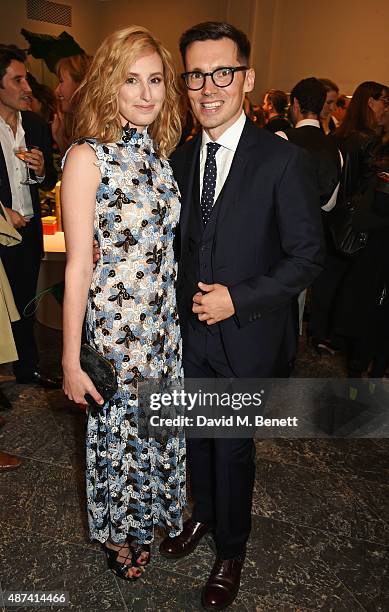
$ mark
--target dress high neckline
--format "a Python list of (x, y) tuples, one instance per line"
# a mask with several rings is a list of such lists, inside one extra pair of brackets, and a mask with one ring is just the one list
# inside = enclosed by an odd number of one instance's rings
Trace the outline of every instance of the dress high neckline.
[(122, 141), (126, 143), (132, 142), (133, 143), (146, 141), (148, 136), (147, 128), (144, 129), (143, 132), (138, 132), (135, 127), (130, 127), (129, 122), (123, 127), (122, 134)]

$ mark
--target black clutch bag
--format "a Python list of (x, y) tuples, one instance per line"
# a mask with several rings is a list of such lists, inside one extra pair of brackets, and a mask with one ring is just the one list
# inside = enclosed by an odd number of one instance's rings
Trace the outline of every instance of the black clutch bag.
[[(97, 390), (106, 402), (114, 396), (118, 389), (117, 374), (115, 368), (111, 362), (88, 344), (82, 344), (80, 352), (80, 361), (81, 369), (87, 373)], [(90, 407), (95, 411), (101, 411), (103, 405), (98, 405), (88, 393), (84, 396)]]

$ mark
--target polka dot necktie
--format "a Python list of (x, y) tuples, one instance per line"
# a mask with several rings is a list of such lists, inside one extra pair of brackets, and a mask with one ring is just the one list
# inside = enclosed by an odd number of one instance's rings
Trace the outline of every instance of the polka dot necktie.
[(213, 142), (207, 142), (207, 155), (204, 170), (203, 182), (201, 198), (201, 210), (203, 223), (206, 225), (211, 214), (214, 202), (214, 198), (215, 194), (217, 173), (216, 158), (215, 158), (217, 151), (221, 145)]

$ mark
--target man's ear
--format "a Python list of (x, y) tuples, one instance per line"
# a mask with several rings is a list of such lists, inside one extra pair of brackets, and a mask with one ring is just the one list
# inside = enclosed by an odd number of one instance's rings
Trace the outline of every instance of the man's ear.
[(300, 105), (297, 99), (298, 98), (294, 98), (293, 102), (292, 107), (293, 112), (297, 114), (298, 113), (300, 113)]
[(254, 89), (255, 81), (255, 71), (253, 68), (249, 68), (246, 72), (245, 81), (244, 93), (248, 93), (250, 92)]

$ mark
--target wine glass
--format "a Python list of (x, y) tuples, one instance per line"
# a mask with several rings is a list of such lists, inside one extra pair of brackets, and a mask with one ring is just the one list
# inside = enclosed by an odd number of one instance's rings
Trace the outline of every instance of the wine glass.
[(39, 182), (31, 176), (30, 171), (25, 158), (27, 153), (34, 149), (39, 149), (39, 147), (34, 145), (27, 145), (18, 147), (14, 151), (16, 156), (26, 164), (26, 170), (27, 174), (25, 180), (20, 180), (21, 184), (28, 185), (36, 184)]

